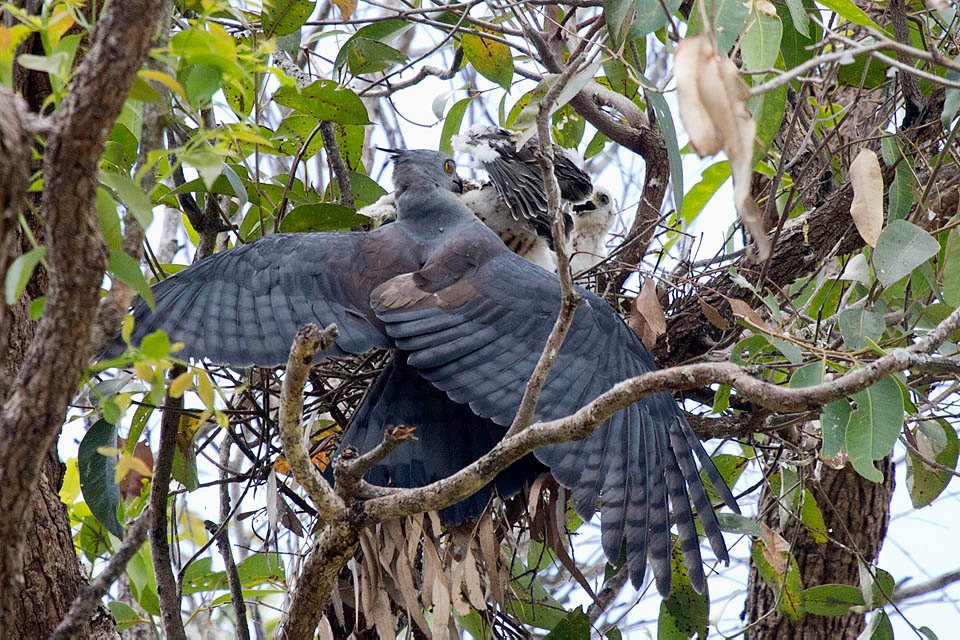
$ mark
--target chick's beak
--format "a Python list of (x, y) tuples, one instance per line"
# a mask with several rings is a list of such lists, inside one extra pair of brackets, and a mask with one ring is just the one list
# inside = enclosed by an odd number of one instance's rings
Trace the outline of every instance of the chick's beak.
[(591, 199), (579, 204), (573, 206), (573, 211), (578, 215), (583, 215), (589, 212), (595, 211), (597, 207), (596, 203)]

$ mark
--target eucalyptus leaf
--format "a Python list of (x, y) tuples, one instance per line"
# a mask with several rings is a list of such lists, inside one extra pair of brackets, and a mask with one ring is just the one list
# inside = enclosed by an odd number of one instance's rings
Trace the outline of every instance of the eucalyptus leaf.
[(123, 529), (117, 516), (117, 510), (120, 500), (120, 491), (115, 479), (116, 456), (100, 453), (100, 447), (117, 447), (117, 427), (101, 418), (89, 428), (79, 444), (77, 458), (81, 489), (86, 503), (97, 520), (109, 531), (118, 538), (123, 539)]
[(878, 280), (885, 286), (889, 286), (910, 274), (915, 269), (937, 254), (940, 248), (939, 243), (923, 229), (905, 220), (894, 220), (880, 234), (873, 257), (873, 261)]

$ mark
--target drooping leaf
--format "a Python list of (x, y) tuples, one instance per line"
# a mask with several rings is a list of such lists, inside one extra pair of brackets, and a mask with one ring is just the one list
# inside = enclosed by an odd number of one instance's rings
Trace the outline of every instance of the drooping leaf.
[(857, 640), (893, 640), (894, 637), (892, 625), (886, 612), (881, 609), (873, 612), (869, 621), (862, 633), (858, 636)]
[(401, 19), (389, 19), (365, 25), (356, 31), (342, 46), (334, 62), (334, 69), (341, 70), (349, 60), (351, 50), (355, 41), (360, 40), (375, 41), (387, 45), (412, 27), (414, 23)]
[(619, 47), (630, 27), (637, 8), (637, 4), (636, 0), (604, 0), (603, 5), (603, 12), (609, 36), (614, 47)]
[(886, 328), (884, 317), (873, 311), (867, 310), (861, 307), (847, 308), (838, 315), (838, 326), (844, 342), (849, 349), (861, 349), (866, 348), (868, 339), (875, 343), (879, 340)]
[(109, 172), (101, 172), (100, 179), (102, 184), (113, 190), (127, 209), (145, 229), (149, 227), (153, 218), (153, 206), (148, 196), (127, 175)]
[(272, 0), (268, 3), (264, 3), (264, 9), (261, 15), (263, 32), (268, 37), (282, 36), (293, 32), (299, 29), (314, 11), (316, 4), (315, 0)]
[(913, 433), (917, 449), (925, 458), (947, 468), (943, 469), (930, 466), (919, 456), (911, 450), (907, 451), (907, 486), (913, 507), (918, 508), (930, 505), (943, 491), (954, 475), (945, 469), (956, 469), (960, 450), (956, 431), (947, 422), (935, 421), (922, 421)]
[(378, 41), (362, 37), (351, 39), (347, 57), (350, 73), (356, 76), (384, 71), (395, 65), (404, 63), (407, 59), (406, 55), (393, 47)]
[[(470, 33), (464, 33), (461, 42), (465, 57), (473, 65), (477, 72), (505, 89), (509, 90), (512, 83), (514, 71), (514, 64), (512, 54), (509, 46), (490, 38)], [(482, 32), (480, 28), (475, 29)]]
[(850, 415), (846, 431), (845, 442), (846, 450), (853, 466), (864, 477), (875, 482), (883, 482), (883, 474), (873, 465), (873, 461), (879, 460), (889, 454), (900, 433), (903, 423), (903, 398), (898, 384), (893, 378), (888, 376), (853, 396), (856, 408)]
[(698, 0), (691, 10), (687, 34), (688, 36), (700, 34), (705, 31), (705, 25), (703, 24), (701, 3), (706, 3), (705, 7), (715, 27), (717, 44), (720, 51), (726, 53), (731, 49), (739, 37), (745, 26), (750, 4), (739, 0)]
[(889, 286), (908, 275), (916, 268), (937, 254), (940, 248), (939, 243), (923, 229), (905, 220), (897, 220), (890, 223), (880, 234), (873, 257), (873, 261), (878, 280), (885, 286)]
[(662, 135), (667, 147), (670, 178), (673, 188), (674, 204), (679, 207), (684, 200), (683, 195), (684, 188), (683, 175), (683, 168), (676, 128), (672, 113), (662, 93), (645, 91), (644, 94), (656, 117), (657, 124), (660, 128)]
[(120, 500), (120, 491), (115, 479), (116, 455), (103, 455), (99, 449), (103, 447), (117, 447), (117, 427), (101, 418), (90, 427), (79, 444), (77, 458), (81, 489), (86, 503), (97, 520), (111, 533), (119, 538), (123, 539), (123, 528), (118, 519), (117, 510)]
[(884, 30), (878, 25), (862, 10), (858, 7), (850, 0), (817, 0), (817, 2), (838, 14), (841, 17), (854, 24), (874, 29), (883, 32)]
[(747, 24), (741, 38), (741, 52), (744, 66), (747, 70), (758, 71), (773, 69), (780, 51), (780, 46), (783, 30), (781, 22), (772, 3), (761, 1), (754, 1), (751, 5), (751, 9), (747, 17)]
[(866, 243), (872, 247), (876, 247), (884, 220), (883, 201), (884, 187), (878, 157), (872, 150), (864, 148), (859, 153), (850, 166), (849, 176), (854, 195), (851, 207), (851, 215), (859, 233)]
[(108, 271), (113, 275), (133, 289), (152, 309), (155, 305), (150, 287), (142, 273), (138, 263), (121, 249), (110, 250), (108, 262)]
[(778, 609), (794, 620), (800, 620), (804, 613), (804, 591), (798, 564), (785, 541), (778, 533), (773, 536), (765, 535), (763, 539), (754, 542), (751, 549), (751, 557), (763, 580), (777, 595)]
[(895, 588), (895, 580), (890, 573), (876, 566), (868, 566), (861, 562), (859, 566), (860, 587), (862, 597), (866, 607), (870, 609), (882, 608), (892, 596)]
[(452, 141), (452, 136), (459, 134), (465, 112), (474, 98), (468, 97), (454, 103), (446, 114), (441, 132), (439, 149), (448, 154), (453, 154)]
[(671, 589), (669, 597), (661, 602), (658, 620), (657, 635), (658, 640), (670, 640), (691, 638), (695, 635), (706, 639), (709, 620), (709, 590), (700, 595), (694, 590), (689, 578), (678, 538), (674, 536), (671, 548)]
[(579, 640), (590, 637), (590, 632), (591, 626), (590, 619), (584, 611), (581, 605), (574, 610), (569, 612), (544, 638), (551, 640)]
[(278, 89), (273, 95), (273, 101), (278, 104), (292, 108), (302, 113), (313, 116), (321, 120), (326, 120), (343, 124), (370, 124), (366, 108), (358, 95), (351, 90), (340, 86), (333, 80), (321, 79), (301, 89), (286, 86)]
[(11, 263), (5, 275), (5, 301), (7, 305), (14, 305), (23, 293), (36, 267), (46, 255), (46, 247), (38, 246), (20, 256)]
[(800, 388), (807, 387), (822, 383), (825, 376), (825, 365), (821, 362), (815, 362), (803, 366), (797, 369), (792, 375), (789, 382), (790, 388)]

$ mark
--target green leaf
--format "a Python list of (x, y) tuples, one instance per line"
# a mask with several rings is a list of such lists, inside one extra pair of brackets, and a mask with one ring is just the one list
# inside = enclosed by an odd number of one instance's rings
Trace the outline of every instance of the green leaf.
[[(725, 454), (721, 453), (712, 457), (713, 462), (719, 472), (726, 483), (728, 487), (733, 487), (749, 463), (749, 459), (744, 457), (731, 454)], [(708, 495), (713, 503), (718, 503), (722, 501), (712, 483), (705, 472), (701, 472), (701, 478)]]
[(800, 388), (807, 387), (822, 383), (825, 378), (825, 367), (823, 362), (815, 362), (803, 366), (797, 369), (792, 375), (789, 382), (789, 387), (794, 388)]
[(878, 25), (862, 10), (858, 7), (850, 0), (817, 0), (818, 4), (822, 5), (833, 11), (843, 18), (852, 23), (862, 26), (875, 29), (881, 32), (885, 31)]
[(280, 105), (289, 107), (301, 113), (313, 116), (318, 119), (345, 124), (369, 124), (368, 114), (362, 100), (352, 90), (340, 86), (333, 80), (321, 79), (301, 89), (293, 87), (281, 87), (273, 95), (272, 100)]
[(844, 446), (847, 429), (852, 411), (850, 404), (845, 400), (840, 400), (824, 405), (820, 418), (822, 431), (822, 446), (821, 457), (828, 459), (837, 457)]
[(686, 639), (697, 635), (701, 638), (707, 638), (707, 630), (709, 622), (709, 592), (707, 588), (703, 594), (697, 594), (690, 582), (679, 541), (676, 536), (672, 536), (673, 540), (671, 547), (671, 589), (669, 597), (661, 602), (658, 621), (657, 636), (658, 640)]
[(168, 357), (170, 350), (170, 342), (168, 337), (164, 331), (159, 330), (149, 334), (142, 339), (140, 345), (140, 349), (143, 355), (149, 358), (157, 360)]
[[(960, 89), (951, 87), (945, 90), (945, 98), (941, 121), (945, 130), (950, 131), (953, 125), (953, 121), (957, 114), (960, 107)], [(960, 71), (952, 69), (948, 69), (946, 73), (946, 79), (956, 82), (960, 82)], [(960, 55), (955, 60), (955, 62), (960, 62)]]
[(800, 517), (801, 521), (807, 529), (815, 543), (820, 544), (824, 544), (828, 542), (828, 531), (821, 511), (812, 493), (808, 489), (804, 488), (802, 494), (802, 498), (800, 510)]
[(568, 103), (553, 113), (551, 130), (554, 142), (564, 148), (575, 149), (579, 146), (585, 132), (586, 120)]
[(810, 20), (805, 8), (802, 0), (787, 0), (786, 4), (795, 29), (799, 33), (806, 38), (810, 38)]
[(334, 63), (334, 68), (339, 71), (349, 60), (355, 41), (364, 40), (388, 44), (410, 29), (414, 24), (402, 19), (389, 19), (380, 22), (376, 22), (362, 27), (355, 32), (344, 44), (339, 51)]
[(780, 130), (786, 108), (787, 87), (784, 86), (749, 99), (748, 106), (757, 124), (756, 138), (758, 142), (755, 148), (754, 155), (755, 161), (759, 162)]
[(862, 561), (859, 566), (860, 587), (863, 600), (867, 609), (876, 609), (881, 608), (888, 602), (894, 591), (895, 581), (890, 573), (878, 567), (867, 566)]
[[(285, 575), (282, 557), (278, 553), (257, 552), (236, 565), (241, 584), (245, 588), (250, 588), (271, 581), (281, 582), (285, 580)], [(182, 594), (187, 595), (205, 591), (212, 591), (227, 588), (227, 579), (224, 571), (213, 571), (211, 558), (205, 557), (199, 559), (188, 567), (184, 574)]]
[[(388, 192), (375, 181), (366, 175), (352, 170), (349, 175), (355, 199), (355, 205), (359, 208), (366, 206), (375, 202)], [(350, 225), (353, 227), (362, 225)]]
[(635, 40), (654, 32), (668, 24), (671, 15), (673, 15), (682, 3), (681, 0), (666, 0), (662, 2), (651, 2), (647, 0), (635, 0), (636, 13), (629, 31), (630, 40)]
[(362, 161), (365, 127), (360, 125), (351, 125), (335, 124), (334, 126), (337, 143), (343, 160), (347, 167), (351, 171), (365, 171)]
[(878, 239), (873, 258), (878, 280), (885, 286), (889, 286), (907, 275), (938, 253), (940, 248), (939, 243), (923, 229), (904, 220), (895, 220), (883, 229)]
[(323, 141), (318, 128), (320, 120), (313, 116), (295, 112), (287, 116), (280, 124), (274, 134), (273, 139), (279, 142), (277, 149), (280, 154), (292, 156), (298, 154), (309, 137), (310, 141), (302, 155), (302, 159), (306, 160), (316, 155), (323, 148)]
[(852, 465), (863, 477), (875, 482), (883, 482), (883, 474), (871, 463), (889, 454), (900, 433), (903, 423), (903, 398), (898, 384), (892, 377), (888, 376), (853, 396), (856, 408), (850, 415), (846, 431), (845, 446)]
[(681, 200), (680, 213), (680, 218), (689, 225), (696, 218), (719, 189), (730, 177), (729, 161), (724, 160), (711, 165), (702, 172), (700, 181), (691, 188)]
[(683, 193), (684, 186), (683, 181), (683, 167), (680, 152), (677, 133), (672, 113), (662, 93), (645, 91), (644, 94), (647, 101), (653, 110), (667, 148), (671, 180), (673, 187), (674, 204), (679, 207), (684, 200)]
[(109, 249), (121, 249), (123, 240), (120, 216), (117, 210), (117, 204), (107, 190), (102, 188), (98, 188), (96, 196), (96, 208), (101, 232)]
[(882, 609), (874, 612), (864, 631), (858, 636), (857, 640), (893, 640), (894, 636), (892, 626), (888, 616)]
[(639, 3), (634, 0), (604, 0), (603, 5), (603, 11), (609, 36), (614, 47), (618, 47), (622, 42), (632, 23), (635, 12)]
[(180, 157), (183, 162), (195, 168), (200, 175), (203, 183), (208, 190), (213, 190), (215, 182), (222, 175), (224, 164), (222, 158), (209, 147), (188, 151), (181, 152)]
[[(924, 421), (919, 424), (914, 434), (917, 447), (925, 457), (950, 469), (956, 469), (960, 450), (956, 431), (946, 421)], [(949, 471), (928, 466), (921, 458), (908, 449), (907, 454), (907, 471), (906, 482), (911, 501), (915, 509), (927, 506), (943, 492), (953, 476)]]
[(851, 585), (839, 584), (824, 584), (808, 588), (803, 591), (806, 612), (811, 614), (834, 617), (845, 615), (852, 606), (862, 606), (864, 602), (860, 589)]
[(183, 87), (191, 104), (198, 108), (207, 106), (215, 93), (220, 90), (223, 77), (221, 70), (211, 66), (199, 64), (186, 66), (178, 76), (178, 80)]
[[(716, 30), (716, 38), (719, 50), (725, 53), (729, 51), (739, 37), (745, 25), (750, 3), (746, 3), (739, 0), (698, 0), (691, 10), (687, 36), (696, 35), (705, 32), (702, 16), (703, 8), (711, 18)], [(699, 6), (705, 2), (705, 7)]]
[(739, 514), (726, 512), (718, 512), (716, 513), (721, 529), (724, 531), (744, 535), (748, 535), (760, 538), (763, 534), (763, 530), (755, 520)]
[(14, 305), (23, 293), (36, 267), (46, 255), (46, 247), (38, 246), (15, 259), (10, 265), (5, 276), (5, 300), (8, 305)]
[(877, 344), (887, 326), (881, 314), (858, 307), (846, 309), (838, 315), (838, 326), (844, 342), (849, 349), (862, 349), (867, 347), (867, 339)]
[(800, 620), (805, 610), (804, 595), (802, 580), (797, 562), (793, 554), (788, 551), (777, 552), (773, 551), (769, 552), (771, 556), (776, 556), (777, 566), (772, 565), (766, 555), (764, 542), (756, 541), (752, 544), (751, 555), (754, 564), (764, 581), (775, 592), (778, 602), (778, 609), (794, 620)]
[(749, 71), (759, 71), (773, 69), (779, 54), (783, 28), (779, 17), (775, 15), (770, 15), (758, 9), (758, 5), (755, 1), (747, 18), (747, 25), (741, 37), (741, 50), (744, 66)]
[(267, 37), (282, 36), (293, 32), (300, 28), (311, 15), (316, 5), (315, 0), (272, 0), (266, 4), (261, 15), (263, 32)]
[(347, 57), (350, 73), (356, 76), (384, 71), (397, 64), (403, 63), (408, 59), (405, 54), (394, 48), (379, 41), (359, 37), (351, 39)]
[(81, 489), (86, 503), (97, 520), (109, 531), (118, 538), (123, 539), (123, 529), (117, 517), (117, 507), (120, 501), (120, 492), (115, 480), (116, 457), (112, 455), (103, 455), (97, 450), (101, 447), (117, 447), (117, 427), (101, 418), (90, 427), (79, 444), (77, 458)]
[(111, 600), (107, 605), (114, 618), (116, 625), (116, 629), (120, 631), (127, 629), (143, 621), (139, 615), (130, 606), (123, 602), (118, 600)]
[[(483, 76), (507, 90), (511, 87), (514, 71), (514, 64), (510, 48), (508, 45), (471, 33), (464, 33), (461, 42), (465, 57), (474, 67)], [(480, 27), (474, 27), (478, 31), (483, 31)]]
[(129, 576), (134, 598), (148, 614), (160, 616), (159, 601), (157, 594), (156, 582), (151, 559), (150, 546), (145, 544), (140, 549), (127, 564), (126, 571)]
[(354, 209), (333, 203), (319, 203), (321, 204), (304, 205), (296, 207), (283, 217), (279, 229), (282, 232), (335, 231), (348, 229), (361, 226), (369, 222), (368, 218), (356, 213)]
[(583, 610), (581, 605), (574, 610), (569, 612), (544, 638), (554, 640), (583, 640), (590, 637), (591, 624), (588, 616)]
[(460, 100), (453, 104), (446, 115), (441, 132), (439, 150), (452, 155), (453, 151), (452, 144), (452, 137), (459, 133), (464, 115), (466, 111), (473, 99), (471, 96)]
[(121, 250), (110, 250), (107, 271), (129, 286), (143, 298), (153, 310), (155, 304), (150, 287), (140, 270), (139, 264), (130, 256)]
[(153, 218), (153, 206), (149, 198), (138, 185), (134, 183), (128, 175), (109, 172), (101, 172), (99, 181), (114, 192), (127, 209), (145, 229), (149, 227)]

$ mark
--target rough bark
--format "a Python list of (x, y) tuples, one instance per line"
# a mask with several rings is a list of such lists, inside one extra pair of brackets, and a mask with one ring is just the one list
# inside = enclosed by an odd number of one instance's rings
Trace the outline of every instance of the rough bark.
[(0, 514), (0, 537), (5, 541), (0, 553), (0, 637), (19, 637), (20, 631), (14, 624), (23, 602), (25, 540), (42, 474), (43, 461), (54, 443), (85, 363), (85, 348), (99, 296), (99, 287), (107, 261), (94, 207), (99, 161), (106, 135), (118, 115), (136, 73), (144, 59), (161, 3), (148, 0), (132, 0), (122, 3), (111, 3), (99, 24), (92, 45), (76, 76), (72, 89), (56, 116), (44, 158), (45, 185), (40, 207), (45, 220), (50, 276), (45, 316), (40, 320), (0, 415), (0, 486)]
[[(807, 483), (823, 514), (827, 529), (833, 539), (823, 544), (816, 543), (803, 525), (794, 520), (782, 532), (785, 539), (793, 542), (792, 550), (797, 560), (805, 588), (828, 583), (837, 583), (859, 586), (859, 554), (865, 562), (875, 562), (886, 535), (890, 517), (890, 500), (894, 487), (893, 463), (888, 456), (880, 465), (886, 481), (879, 484), (867, 480), (857, 474), (850, 466), (837, 470), (821, 465), (819, 478)], [(797, 622), (776, 610), (776, 596), (761, 578), (755, 566), (751, 566), (748, 588), (747, 617), (753, 623), (745, 637), (749, 640), (764, 640), (772, 638), (787, 638), (799, 640), (819, 640), (825, 638), (856, 638), (866, 625), (863, 614), (852, 613), (839, 617), (808, 615)], [(760, 510), (767, 525), (779, 528), (776, 498), (765, 489), (762, 494)]]

